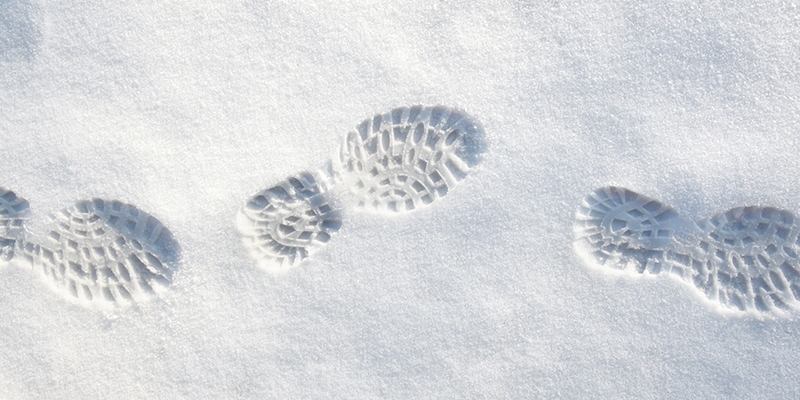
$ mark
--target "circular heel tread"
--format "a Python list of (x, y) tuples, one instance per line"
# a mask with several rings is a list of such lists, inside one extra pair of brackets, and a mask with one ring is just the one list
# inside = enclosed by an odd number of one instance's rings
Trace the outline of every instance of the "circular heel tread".
[(242, 236), (243, 242), (262, 267), (270, 271), (284, 271), (302, 262), (327, 243), (331, 237), (341, 226), (340, 212), (331, 205), (327, 196), (327, 192), (314, 175), (306, 172), (298, 174), (252, 196), (237, 215), (237, 228)]

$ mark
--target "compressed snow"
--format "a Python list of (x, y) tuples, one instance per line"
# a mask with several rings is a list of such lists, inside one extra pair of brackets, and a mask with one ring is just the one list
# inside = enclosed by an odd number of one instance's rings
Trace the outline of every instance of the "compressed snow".
[[(800, 335), (797, 314), (774, 319), (721, 314), (688, 286), (662, 276), (616, 276), (588, 267), (573, 249), (573, 222), (583, 197), (602, 186), (621, 186), (669, 205), (692, 221), (745, 205), (771, 206), (799, 214), (800, 151), (800, 14), (793, 4), (589, 2), (581, 5), (552, 2), (285, 2), (136, 2), (91, 3), (12, 0), (0, 4), (0, 185), (30, 201), (29, 231), (43, 232), (48, 214), (95, 197), (135, 205), (168, 227), (181, 250), (170, 287), (151, 301), (110, 312), (67, 301), (33, 270), (15, 264), (0, 266), (0, 397), (7, 398), (691, 398), (792, 398), (800, 396)], [(322, 167), (354, 124), (379, 113), (414, 104), (443, 105), (463, 110), (482, 125), (489, 145), (481, 163), (452, 191), (428, 207), (399, 215), (345, 212), (337, 236), (305, 262), (278, 276), (260, 269), (236, 233), (235, 215), (249, 197), (298, 172)]]

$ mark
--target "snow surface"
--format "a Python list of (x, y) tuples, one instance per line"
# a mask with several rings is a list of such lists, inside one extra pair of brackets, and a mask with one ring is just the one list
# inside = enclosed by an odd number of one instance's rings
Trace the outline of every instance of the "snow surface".
[[(583, 197), (599, 186), (619, 185), (667, 203), (694, 220), (742, 205), (768, 205), (800, 213), (800, 12), (792, 2), (530, 2), (498, 1), (318, 2), (202, 1), (101, 2), (0, 0), (0, 184), (31, 202), (30, 231), (41, 229), (46, 214), (95, 196), (134, 204), (166, 224), (182, 248), (173, 284), (155, 301), (111, 312), (84, 308), (51, 291), (35, 272), (13, 265), (0, 267), (0, 398), (800, 398), (800, 318), (760, 319), (721, 315), (686, 286), (665, 277), (631, 279), (588, 268), (572, 250), (572, 220)], [(233, 225), (236, 212), (251, 195), (301, 170), (320, 167), (355, 123), (397, 106), (437, 103), (462, 109), (482, 123), (489, 145), (484, 160), (455, 190), (429, 207), (399, 217), (349, 212), (339, 233), (309, 261), (283, 275), (267, 274), (248, 255)]]

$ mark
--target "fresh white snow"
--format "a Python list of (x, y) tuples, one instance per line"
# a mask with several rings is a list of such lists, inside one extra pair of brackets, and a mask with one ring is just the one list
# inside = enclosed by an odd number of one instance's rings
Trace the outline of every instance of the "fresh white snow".
[[(11, 0), (0, 2), (0, 185), (30, 201), (29, 231), (41, 232), (50, 213), (94, 197), (132, 204), (157, 218), (172, 232), (182, 254), (171, 284), (157, 299), (113, 311), (82, 307), (50, 289), (36, 271), (13, 264), (0, 266), (0, 398), (800, 398), (800, 321), (797, 314), (775, 319), (722, 314), (687, 286), (663, 276), (622, 277), (591, 268), (573, 251), (573, 220), (583, 198), (600, 186), (621, 186), (668, 204), (693, 221), (744, 205), (771, 206), (800, 214), (800, 11), (794, 3), (687, 2), (431, 1), (389, 2), (194, 2), (98, 2)], [(401, 215), (346, 212), (338, 234), (308, 261), (282, 274), (267, 273), (250, 257), (235, 228), (235, 216), (250, 196), (302, 170), (319, 168), (332, 157), (343, 136), (366, 117), (413, 104), (442, 105), (463, 110), (483, 125), (488, 147), (482, 162), (454, 190), (428, 207)]]

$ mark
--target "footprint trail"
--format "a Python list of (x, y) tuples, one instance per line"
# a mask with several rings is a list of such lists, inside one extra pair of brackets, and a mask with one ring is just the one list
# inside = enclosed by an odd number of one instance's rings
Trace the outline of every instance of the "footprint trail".
[(745, 312), (761, 316), (782, 315), (790, 311), (800, 311), (800, 226), (796, 217), (788, 211), (767, 207), (739, 207), (696, 222), (682, 218), (672, 208), (654, 200), (623, 188), (607, 187), (596, 190), (585, 198), (576, 215), (574, 227), (576, 251), (591, 265), (604, 269), (629, 271), (640, 274), (674, 274), (722, 309)]

